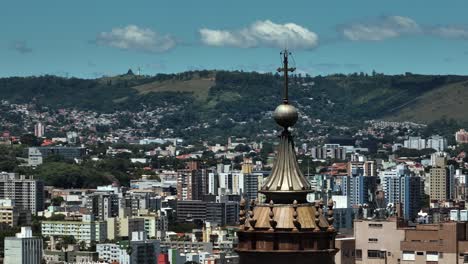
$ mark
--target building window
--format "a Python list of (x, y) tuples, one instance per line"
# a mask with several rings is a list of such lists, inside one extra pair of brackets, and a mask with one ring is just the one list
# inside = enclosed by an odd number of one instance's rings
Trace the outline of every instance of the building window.
[(414, 261), (415, 259), (415, 252), (413, 251), (403, 251), (402, 259), (405, 261)]
[(437, 261), (439, 260), (439, 256), (438, 252), (434, 252), (430, 251), (426, 253), (426, 261)]
[(373, 250), (369, 250), (367, 251), (368, 253), (368, 258), (375, 258), (384, 259), (385, 257), (385, 251)]
[(383, 224), (379, 224), (372, 223), (368, 224), (368, 227), (371, 228), (382, 228), (383, 226)]
[(368, 241), (370, 243), (377, 243), (378, 241), (378, 239), (376, 238), (369, 238)]
[(355, 255), (356, 259), (362, 259), (362, 250), (360, 249), (356, 249), (355, 251)]

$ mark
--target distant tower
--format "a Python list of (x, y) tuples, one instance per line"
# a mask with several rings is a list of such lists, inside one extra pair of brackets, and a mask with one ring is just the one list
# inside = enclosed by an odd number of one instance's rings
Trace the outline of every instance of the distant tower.
[(288, 60), (289, 52), (285, 49), (282, 53), (284, 66), (277, 71), (284, 72), (284, 94), (283, 103), (278, 106), (274, 113), (274, 118), (278, 125), (283, 127), (277, 156), (270, 176), (266, 180), (260, 191), (266, 196), (266, 203), (260, 203), (256, 200), (248, 201), (242, 199), (240, 207), (240, 229), (237, 234), (239, 241), (236, 251), (240, 257), (240, 264), (251, 264), (266, 263), (270, 264), (299, 263), (309, 263), (332, 264), (336, 253), (335, 242), (336, 231), (333, 226), (333, 200), (308, 203), (306, 199), (307, 194), (312, 192), (312, 188), (302, 173), (297, 162), (293, 139), (288, 127), (293, 126), (298, 119), (298, 112), (295, 107), (289, 104), (288, 97), (288, 72), (294, 71), (294, 68), (288, 68)]
[(39, 138), (43, 137), (45, 133), (45, 129), (44, 125), (40, 122), (39, 122), (35, 124), (34, 129), (34, 135)]

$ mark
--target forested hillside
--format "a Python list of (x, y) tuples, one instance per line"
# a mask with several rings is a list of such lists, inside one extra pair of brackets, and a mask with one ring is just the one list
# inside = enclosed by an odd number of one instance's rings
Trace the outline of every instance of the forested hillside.
[[(53, 110), (63, 108), (85, 109), (104, 113), (116, 111), (139, 111), (156, 107), (183, 106), (183, 110), (163, 118), (161, 125), (176, 128), (182, 125), (206, 123), (216, 124), (212, 128), (226, 129), (236, 122), (260, 121), (281, 102), (282, 78), (279, 74), (262, 74), (253, 72), (201, 71), (193, 71), (177, 74), (160, 74), (153, 76), (137, 76), (130, 72), (120, 76), (91, 79), (65, 78), (53, 76), (0, 78), (0, 100), (7, 100), (11, 103), (31, 103), (39, 107), (47, 107)], [(431, 122), (441, 117), (425, 111), (423, 106), (437, 105), (446, 113), (468, 111), (466, 87), (467, 76), (445, 76), (405, 74), (392, 76), (380, 74), (366, 75), (362, 74), (319, 76), (315, 77), (296, 75), (291, 76), (290, 98), (292, 102), (297, 105), (303, 116), (345, 124), (363, 120), (385, 118), (408, 119), (412, 121)], [(456, 115), (459, 122), (468, 122), (468, 115)], [(452, 100), (459, 102), (455, 104), (448, 104)], [(453, 87), (459, 87), (455, 92)]]

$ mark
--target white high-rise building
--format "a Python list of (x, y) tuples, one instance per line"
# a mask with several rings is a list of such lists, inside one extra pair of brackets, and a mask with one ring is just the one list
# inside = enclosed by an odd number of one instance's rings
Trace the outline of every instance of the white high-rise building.
[(442, 137), (438, 135), (434, 135), (427, 140), (427, 143), (426, 148), (431, 148), (436, 150), (437, 151), (444, 151), (447, 147), (447, 142), (446, 138)]
[(426, 148), (426, 140), (421, 138), (422, 137), (409, 137), (408, 139), (404, 141), (404, 147), (410, 149), (415, 149), (420, 150)]
[(40, 122), (39, 122), (35, 124), (34, 129), (34, 135), (39, 138), (43, 137), (45, 133), (45, 126)]
[(39, 211), (43, 211), (44, 201), (44, 185), (42, 181), (36, 180), (31, 177), (26, 176), (13, 173), (0, 173), (0, 199), (9, 199), (13, 200), (16, 207), (30, 210), (32, 214), (36, 214)]
[(34, 237), (32, 236), (32, 232), (30, 227), (21, 227), (21, 233), (17, 233), (15, 237), (5, 237), (5, 251), (4, 264), (40, 264), (42, 260), (42, 256), (43, 242), (42, 238)]
[(438, 135), (434, 135), (427, 139), (427, 140), (420, 137), (410, 137), (406, 140), (404, 142), (404, 147), (410, 149), (415, 149), (419, 150), (427, 148), (431, 148), (436, 150), (438, 151), (442, 151), (446, 149), (448, 145), (447, 144), (447, 139), (443, 137)]

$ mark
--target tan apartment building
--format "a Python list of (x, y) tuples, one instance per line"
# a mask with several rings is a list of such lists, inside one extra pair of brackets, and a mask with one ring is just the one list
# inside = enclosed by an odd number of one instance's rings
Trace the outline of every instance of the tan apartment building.
[(14, 200), (8, 199), (0, 199), (0, 225), (13, 227), (18, 226), (23, 226), (30, 225), (32, 220), (31, 213), (29, 210), (14, 206)]
[(418, 225), (413, 229), (409, 229), (405, 230), (405, 239), (401, 243), (402, 259), (401, 263), (412, 264), (440, 263), (455, 264), (468, 263), (468, 227), (467, 222), (448, 222), (441, 224), (432, 224)]
[[(355, 220), (354, 224), (355, 246), (355, 263), (372, 264), (437, 264), (457, 264), (468, 263), (468, 222), (448, 222), (437, 224), (420, 224), (413, 227), (405, 226), (403, 222), (399, 222), (395, 219), (377, 221), (373, 220)], [(351, 262), (344, 262), (342, 255), (341, 258), (336, 258), (336, 264)]]
[(443, 201), (447, 199), (449, 190), (448, 187), (449, 180), (447, 176), (447, 171), (445, 167), (434, 167), (430, 169), (430, 191), (429, 196), (430, 194), (430, 199), (433, 200)]
[(404, 240), (405, 234), (405, 230), (398, 228), (398, 222), (396, 218), (393, 219), (376, 221), (359, 220), (355, 220), (354, 225), (354, 234), (356, 247), (355, 256), (355, 263), (370, 264), (399, 264), (401, 259), (400, 242)]

